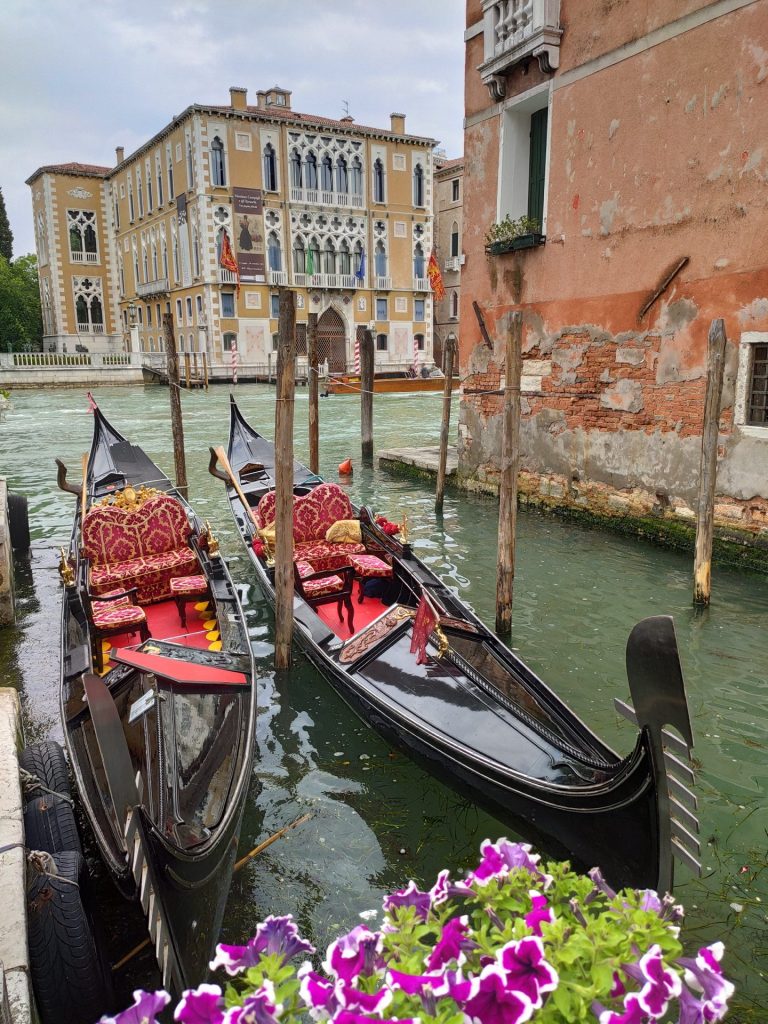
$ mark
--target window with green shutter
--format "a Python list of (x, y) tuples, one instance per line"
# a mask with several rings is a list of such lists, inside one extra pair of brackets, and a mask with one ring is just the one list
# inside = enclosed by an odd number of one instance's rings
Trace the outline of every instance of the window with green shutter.
[(544, 194), (546, 167), (546, 149), (548, 112), (546, 106), (532, 114), (530, 122), (529, 179), (527, 216), (538, 221), (540, 231), (543, 224)]

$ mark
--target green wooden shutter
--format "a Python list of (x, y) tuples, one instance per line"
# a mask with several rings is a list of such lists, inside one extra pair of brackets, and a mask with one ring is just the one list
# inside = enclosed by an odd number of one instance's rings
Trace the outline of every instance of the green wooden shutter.
[(546, 148), (548, 112), (546, 107), (531, 115), (529, 167), (528, 216), (538, 221), (540, 231), (543, 224), (544, 194), (546, 166)]

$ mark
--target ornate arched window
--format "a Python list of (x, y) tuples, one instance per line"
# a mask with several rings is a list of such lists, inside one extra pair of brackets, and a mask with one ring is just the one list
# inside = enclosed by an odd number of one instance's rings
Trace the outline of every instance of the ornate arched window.
[(141, 172), (140, 168), (136, 168), (137, 192), (139, 217), (143, 217), (144, 213), (143, 190)]
[(326, 240), (324, 248), (323, 273), (330, 275), (336, 275), (336, 252), (334, 248), (333, 243), (330, 238)]
[(376, 244), (374, 254), (374, 259), (375, 275), (379, 277), (387, 277), (387, 258), (386, 249), (383, 241), (379, 240)]
[(317, 274), (321, 273), (320, 258), (320, 247), (318, 238), (314, 235), (309, 242), (307, 260), (310, 265), (310, 273)]
[(267, 191), (278, 191), (277, 184), (277, 171), (275, 151), (271, 143), (267, 143), (263, 152), (263, 169), (264, 189)]
[(282, 267), (282, 256), (280, 243), (276, 233), (274, 231), (269, 234), (267, 241), (268, 268), (273, 271), (281, 271)]
[(222, 140), (217, 134), (214, 138), (211, 144), (211, 165), (212, 185), (222, 187), (226, 185), (225, 157), (224, 152), (224, 145)]
[(384, 166), (381, 159), (377, 158), (373, 166), (373, 200), (377, 203), (385, 203), (385, 198)]
[(451, 234), (451, 256), (455, 257), (459, 256), (459, 230), (457, 222), (455, 220), (452, 225)]
[(347, 162), (343, 156), (339, 156), (337, 163), (337, 191), (341, 194), (347, 194), (349, 190), (348, 173)]
[(163, 182), (161, 158), (160, 151), (158, 150), (155, 155), (155, 163), (157, 186), (157, 193), (158, 207), (162, 206), (164, 201), (163, 192)]
[(132, 182), (132, 178), (129, 176), (127, 181), (128, 187), (129, 218), (132, 223), (135, 219), (134, 200)]
[(343, 239), (340, 244), (339, 251), (339, 273), (343, 275), (352, 275), (352, 265), (350, 249), (347, 241)]
[(359, 157), (354, 157), (350, 170), (350, 190), (353, 195), (358, 196), (362, 196), (363, 192), (362, 167)]
[(322, 159), (321, 168), (321, 187), (323, 191), (333, 192), (333, 164), (330, 155), (326, 154)]
[(167, 244), (165, 238), (163, 238), (162, 245), (162, 255), (163, 277), (167, 279), (168, 277), (168, 257)]
[(293, 246), (293, 264), (294, 274), (305, 274), (305, 264), (306, 256), (304, 242), (301, 237), (297, 237), (294, 241)]
[(146, 245), (142, 242), (142, 260), (144, 276), (144, 281), (145, 283), (149, 281), (149, 260)]
[(358, 240), (355, 244), (354, 248), (353, 265), (355, 275), (361, 283), (364, 281), (365, 276), (365, 272), (363, 248), (362, 242)]
[(414, 248), (413, 265), (413, 274), (415, 278), (423, 279), (426, 275), (425, 270), (425, 258), (423, 248), (420, 242), (417, 242)]
[(174, 180), (172, 156), (172, 152), (170, 144), (166, 144), (166, 162), (168, 181), (169, 201), (173, 201), (175, 197), (174, 186)]
[(290, 158), (291, 180), (291, 185), (297, 188), (302, 188), (302, 163), (300, 153), (294, 148), (291, 153)]
[(193, 257), (194, 265), (194, 276), (196, 277), (200, 276), (200, 254), (199, 239), (197, 227), (193, 227), (192, 238)]
[(417, 163), (414, 169), (413, 176), (413, 201), (415, 206), (422, 207), (425, 205), (424, 180), (424, 172), (421, 164)]
[(188, 188), (192, 187), (194, 183), (194, 172), (193, 155), (191, 139), (187, 138), (187, 166)]
[(305, 159), (306, 181), (306, 188), (316, 190), (318, 187), (318, 176), (317, 159), (315, 153), (310, 150), (307, 154)]

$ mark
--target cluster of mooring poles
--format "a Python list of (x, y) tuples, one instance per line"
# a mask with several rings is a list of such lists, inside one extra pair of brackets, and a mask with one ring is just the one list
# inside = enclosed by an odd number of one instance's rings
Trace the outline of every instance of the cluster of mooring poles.
[[(275, 441), (276, 537), (275, 548), (276, 668), (286, 668), (290, 665), (294, 592), (292, 522), (293, 500), (293, 432), (295, 388), (296, 326), (295, 293), (289, 289), (280, 290), (276, 383)], [(507, 319), (504, 350), (504, 373), (500, 392), (504, 396), (502, 445), (500, 463), (497, 579), (496, 584), (496, 632), (502, 636), (510, 635), (514, 589), (520, 429), (520, 387), (522, 367), (522, 311), (514, 310)], [(711, 322), (708, 339), (706, 393), (703, 419), (694, 572), (694, 605), (708, 606), (711, 595), (711, 567), (720, 403), (722, 391), (726, 341), (723, 319)], [(171, 314), (163, 317), (167, 357), (174, 454), (177, 488), (186, 498), (188, 490), (185, 461), (178, 358)], [(373, 462), (373, 414), (374, 346), (372, 332), (366, 328), (360, 335), (361, 452), (363, 464)], [(319, 405), (317, 313), (308, 313), (309, 466), (313, 473), (319, 473)], [(438, 515), (443, 510), (456, 338), (448, 336), (445, 352), (445, 374), (435, 506)], [(484, 339), (493, 347), (481, 314), (474, 304)]]

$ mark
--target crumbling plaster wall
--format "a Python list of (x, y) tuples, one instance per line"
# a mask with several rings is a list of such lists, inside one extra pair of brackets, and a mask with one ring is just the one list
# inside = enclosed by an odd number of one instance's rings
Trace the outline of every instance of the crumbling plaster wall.
[[(624, 0), (563, 0), (563, 59), (552, 96), (546, 245), (539, 249), (493, 257), (483, 254), (483, 235), (496, 217), (501, 120), (480, 97), (476, 68), (482, 61), (482, 37), (467, 43), (464, 239), (467, 260), (462, 277), (461, 372), (466, 381), (459, 422), (460, 475), (493, 484), (501, 445), (501, 396), (485, 393), (499, 389), (503, 372), (503, 339), (511, 307), (525, 311), (521, 457), (526, 485), (548, 488), (547, 480), (580, 502), (589, 488), (642, 495), (642, 507), (663, 503), (690, 517), (696, 501), (706, 370), (706, 340), (711, 319), (723, 316), (729, 341), (721, 410), (718, 485), (720, 515), (754, 531), (768, 528), (768, 438), (748, 436), (732, 423), (740, 333), (768, 330), (768, 268), (764, 240), (768, 232), (768, 52), (763, 46), (768, 30), (768, 5), (756, 4), (664, 37), (667, 6), (655, 0), (644, 5), (645, 19), (606, 19), (605, 7), (622, 7)], [(653, 45), (632, 57), (558, 84), (559, 74), (659, 28)], [(637, 315), (665, 276), (685, 255), (689, 261), (643, 318)], [(531, 87), (531, 73), (519, 68), (508, 77), (508, 98)], [(493, 352), (482, 342), (471, 303), (480, 304), (494, 343)], [(675, 6), (675, 16), (685, 18), (708, 4), (691, 2)]]

